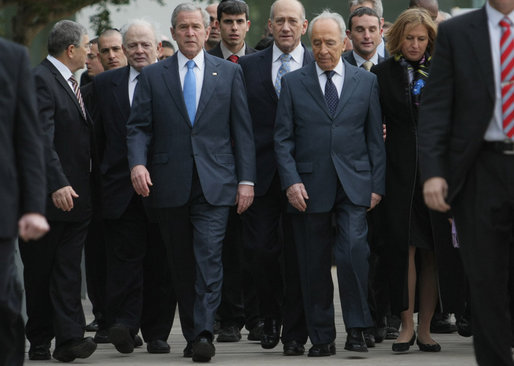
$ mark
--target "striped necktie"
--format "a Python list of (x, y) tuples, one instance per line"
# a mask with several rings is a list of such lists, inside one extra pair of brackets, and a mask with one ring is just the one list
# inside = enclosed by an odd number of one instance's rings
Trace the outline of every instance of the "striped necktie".
[(73, 90), (75, 94), (81, 108), (84, 118), (86, 118), (86, 113), (83, 100), (81, 94), (79, 86), (78, 88), (78, 83), (75, 77), (72, 75), (69, 79), (73, 87)]
[(289, 63), (292, 57), (291, 55), (287, 54), (283, 54), (278, 58), (281, 62), (281, 64), (278, 70), (276, 78), (274, 85), (277, 95), (278, 96), (280, 97), (281, 87), (281, 79), (284, 75), (290, 71), (290, 65)]
[(505, 17), (499, 23), (502, 30), (502, 34), (500, 42), (501, 64), (501, 81), (502, 103), (503, 131), (512, 140), (514, 136), (514, 38), (511, 29), (512, 24), (509, 18)]

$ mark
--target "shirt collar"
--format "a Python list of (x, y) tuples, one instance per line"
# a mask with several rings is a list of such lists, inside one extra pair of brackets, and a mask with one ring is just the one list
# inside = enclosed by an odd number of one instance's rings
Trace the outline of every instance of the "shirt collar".
[[(487, 0), (486, 5), (486, 11), (489, 22), (494, 26), (499, 27), (499, 22), (507, 15), (505, 15), (492, 7)], [(514, 11), (513, 11), (506, 16), (511, 20), (512, 25), (513, 23), (514, 25)]]
[[(204, 71), (204, 65), (205, 61), (204, 56), (204, 51), (202, 48), (199, 53), (193, 58), (193, 60), (200, 71)], [(180, 49), (177, 53), (178, 63), (179, 69), (184, 68), (189, 59), (181, 53)]]
[[(353, 49), (353, 55), (355, 59), (357, 66), (360, 67), (365, 61), (369, 61), (358, 55)], [(369, 59), (373, 64), (374, 65), (378, 64), (378, 54), (376, 51), (375, 54)]]
[[(302, 63), (304, 53), (304, 49), (301, 43), (299, 43), (297, 47), (291, 52), (289, 53), (294, 61), (300, 64)], [(277, 46), (274, 42), (273, 45), (273, 53), (272, 58), (273, 62), (278, 62), (279, 58), (283, 53)]]
[(57, 69), (66, 81), (70, 80), (69, 79), (73, 74), (70, 70), (66, 65), (56, 58), (48, 54), (47, 58)]
[[(334, 69), (333, 70), (335, 73), (342, 77), (343, 76), (344, 66), (342, 61), (341, 58), (340, 58), (338, 63)], [(316, 62), (315, 64), (317, 72), (318, 77), (322, 75), (325, 71), (320, 68)]]
[(243, 43), (243, 47), (238, 51), (239, 52), (233, 53), (224, 45), (223, 41), (220, 41), (220, 48), (222, 52), (224, 59), (226, 59), (233, 54), (239, 56), (237, 57), (241, 57), (245, 55), (246, 45), (246, 43)]
[(140, 72), (136, 70), (136, 69), (131, 66), (130, 65), (129, 78), (129, 82), (134, 82), (137, 77), (139, 76)]

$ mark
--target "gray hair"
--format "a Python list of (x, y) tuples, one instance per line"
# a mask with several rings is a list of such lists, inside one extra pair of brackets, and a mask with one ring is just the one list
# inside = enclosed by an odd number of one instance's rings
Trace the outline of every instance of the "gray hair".
[(177, 24), (177, 18), (180, 12), (193, 12), (200, 11), (204, 25), (205, 28), (209, 27), (210, 23), (210, 18), (208, 13), (202, 8), (192, 3), (181, 3), (174, 9), (171, 18), (171, 22), (172, 28), (175, 28)]
[[(300, 5), (301, 9), (301, 21), (304, 21), (306, 18), (305, 8), (301, 2), (297, 0), (293, 0), (295, 1)], [(276, 4), (282, 0), (275, 0), (271, 6), (270, 11), (270, 18), (268, 19), (273, 20), (274, 18), (274, 12)]]
[(78, 23), (68, 20), (63, 20), (56, 23), (51, 30), (48, 39), (48, 53), (52, 56), (56, 57), (60, 55), (71, 45), (78, 47), (80, 47), (83, 36), (87, 35), (87, 31), (85, 27)]
[(310, 39), (312, 35), (312, 29), (314, 25), (318, 20), (323, 19), (331, 19), (335, 21), (340, 29), (341, 33), (341, 40), (344, 40), (346, 36), (346, 26), (343, 18), (340, 14), (333, 12), (332, 13), (329, 9), (325, 9), (310, 22), (308, 30), (308, 35)]
[(150, 22), (146, 20), (142, 19), (133, 19), (126, 24), (122, 26), (120, 32), (122, 36), (122, 42), (125, 47), (126, 45), (126, 35), (129, 30), (132, 26), (141, 26), (146, 27), (150, 29), (153, 35), (153, 38), (154, 46), (158, 45), (160, 41), (157, 35), (157, 33), (154, 25)]
[(367, 2), (369, 2), (372, 4), (372, 8), (376, 11), (380, 18), (384, 17), (383, 16), (383, 9), (382, 0), (349, 0), (349, 8), (354, 7), (352, 6), (362, 5)]

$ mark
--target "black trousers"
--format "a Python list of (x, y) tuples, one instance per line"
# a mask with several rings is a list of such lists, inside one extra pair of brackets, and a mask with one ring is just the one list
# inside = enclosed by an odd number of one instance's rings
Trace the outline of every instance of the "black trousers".
[(294, 340), (303, 345), (307, 339), (307, 330), (298, 270), (298, 264), (295, 243), (293, 239), (290, 217), (286, 212), (286, 199), (284, 194), (281, 190), (278, 175), (276, 175), (267, 193), (263, 196), (255, 197), (253, 203), (242, 217), (243, 221), (243, 237), (251, 258), (250, 266), (255, 278), (257, 294), (260, 304), (260, 313), (263, 318), (273, 318), (283, 320), (282, 342), (286, 342)]
[(23, 365), (24, 360), (25, 344), (24, 324), (21, 314), (22, 291), (16, 275), (16, 270), (14, 254), (15, 250), (15, 239), (0, 239), (0, 339), (0, 365), (5, 366), (14, 366)]
[(99, 321), (101, 328), (105, 320), (106, 268), (107, 264), (106, 251), (106, 246), (104, 234), (104, 227), (103, 220), (99, 217), (93, 216), (89, 225), (84, 251), (85, 258), (86, 281), (88, 297), (92, 305), (92, 311), (97, 321)]
[(240, 215), (237, 214), (236, 207), (232, 207), (230, 210), (225, 238), (223, 244), (223, 252), (222, 256), (223, 266), (223, 277), (222, 298), (220, 306), (217, 313), (217, 317), (220, 321), (222, 328), (229, 326), (236, 326), (241, 328), (246, 324), (247, 329), (251, 329), (257, 325), (261, 319), (260, 317), (259, 306), (254, 278), (249, 265), (250, 254), (244, 244), (242, 232), (242, 221)]
[(19, 241), (21, 255), (24, 266), (24, 280), (28, 320), (26, 326), (26, 332), (27, 338), (32, 345), (48, 344), (55, 337), (57, 347), (72, 339), (84, 337), (85, 320), (81, 300), (81, 261), (89, 220), (80, 222), (66, 222), (50, 221), (50, 231), (39, 240), (27, 242)]
[(513, 246), (514, 214), (514, 156), (504, 155), (489, 151), (481, 151), (475, 164), (470, 171), (462, 190), (453, 202), (452, 207), (460, 241), (462, 259), (469, 282), (475, 354), (478, 364), (482, 366), (514, 366), (511, 350), (512, 335), (511, 330), (511, 319), (509, 303), (509, 284), (511, 261)]

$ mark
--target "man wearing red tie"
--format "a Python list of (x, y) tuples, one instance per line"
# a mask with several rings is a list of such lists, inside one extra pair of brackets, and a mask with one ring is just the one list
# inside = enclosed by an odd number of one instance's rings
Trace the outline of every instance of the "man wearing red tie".
[(512, 337), (510, 328), (509, 303), (509, 276), (514, 227), (514, 115), (513, 111), (514, 49), (514, 0), (491, 0), (481, 9), (440, 24), (432, 66), (431, 76), (425, 88), (419, 121), (421, 177), (424, 182), (425, 203), (432, 209), (444, 212), (451, 210), (458, 232), (463, 263), (469, 280), (475, 353), (479, 365), (514, 366), (511, 350)]

